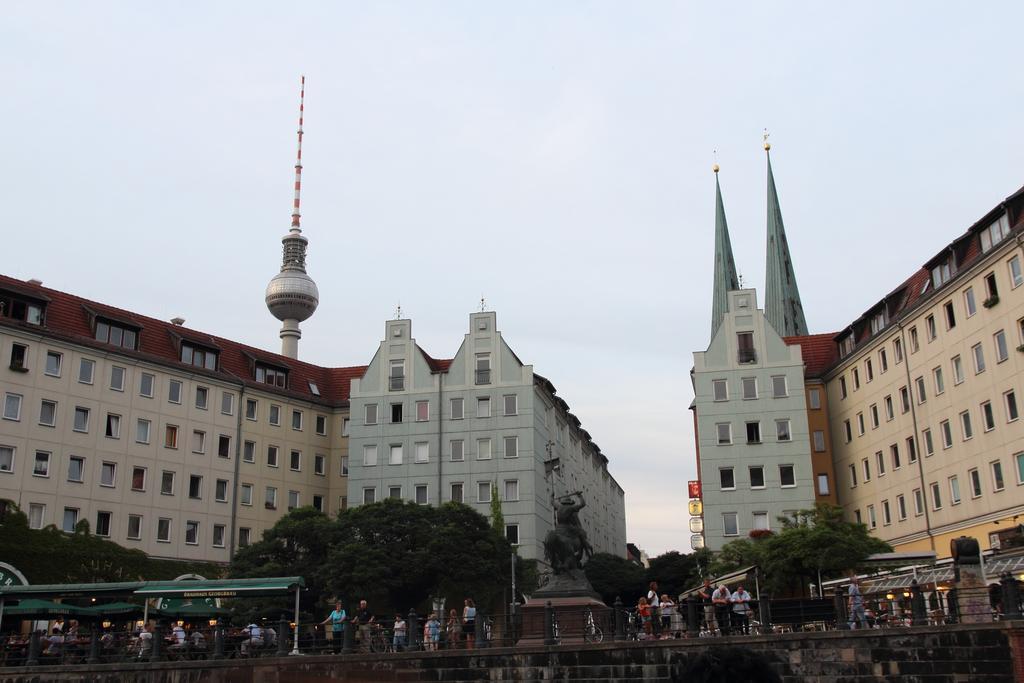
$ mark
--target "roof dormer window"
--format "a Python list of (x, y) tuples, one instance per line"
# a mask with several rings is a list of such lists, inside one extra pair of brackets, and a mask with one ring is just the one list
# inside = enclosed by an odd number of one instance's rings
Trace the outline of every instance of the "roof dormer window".
[(1003, 213), (997, 220), (981, 231), (980, 236), (981, 249), (984, 254), (1010, 234), (1010, 229), (1007, 214)]
[(43, 320), (44, 306), (41, 302), (31, 301), (9, 292), (0, 292), (0, 316), (36, 325), (42, 325)]
[(870, 322), (870, 328), (873, 335), (878, 333), (884, 329), (888, 322), (886, 311), (883, 309), (871, 317)]
[(202, 347), (191, 342), (185, 342), (183, 341), (181, 345), (181, 362), (210, 370), (217, 370), (218, 352), (208, 348)]
[(950, 280), (952, 275), (956, 270), (951, 264), (951, 258), (934, 266), (931, 271), (931, 280), (934, 288), (937, 289)]
[(283, 369), (277, 368), (259, 363), (255, 364), (255, 380), (260, 383), (266, 384), (282, 388), (287, 388), (287, 371)]
[(101, 318), (97, 318), (95, 322), (95, 330), (94, 335), (96, 340), (105, 343), (134, 350), (138, 348), (137, 344), (138, 340), (138, 329), (126, 325), (122, 323)]

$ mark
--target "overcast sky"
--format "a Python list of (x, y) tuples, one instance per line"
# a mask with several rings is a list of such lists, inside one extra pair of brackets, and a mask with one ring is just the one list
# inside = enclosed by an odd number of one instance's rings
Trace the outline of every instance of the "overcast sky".
[(776, 180), (808, 323), (812, 333), (840, 330), (1024, 182), (1024, 102), (1019, 44), (1012, 31), (1024, 21), (1021, 2), (950, 3), (414, 2), (63, 3), (7, 0), (0, 23), (0, 194), (4, 242), (0, 272), (160, 318), (185, 317), (189, 326), (277, 352), (279, 323), (264, 308), (264, 287), (280, 266), (280, 238), (289, 227), (299, 75), (307, 75), (302, 214), (310, 249), (308, 267), (321, 292), (320, 310), (303, 327), (300, 358), (330, 367), (368, 363), (399, 301), (419, 343), (436, 358), (454, 355), (482, 294), (515, 352), (554, 384), (610, 460), (609, 469), (626, 491), (628, 539), (652, 555), (689, 548), (685, 482), (695, 477), (688, 369), (708, 343), (713, 249), (715, 149), (737, 263), (746, 285), (763, 289), (766, 186), (761, 130), (770, 129)]

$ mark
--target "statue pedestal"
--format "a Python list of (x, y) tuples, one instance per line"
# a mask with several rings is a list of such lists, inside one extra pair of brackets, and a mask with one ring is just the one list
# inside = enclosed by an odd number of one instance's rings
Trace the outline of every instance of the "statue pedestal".
[(605, 641), (612, 641), (614, 627), (610, 608), (597, 598), (587, 595), (567, 597), (549, 597), (542, 595), (535, 595), (521, 608), (522, 618), (522, 635), (517, 644), (522, 645), (543, 645), (545, 640), (545, 607), (550, 601), (558, 626), (558, 645), (587, 643), (585, 637), (586, 615), (588, 608), (593, 616), (595, 625), (603, 631)]
[(954, 582), (957, 592), (959, 614), (961, 623), (988, 623), (993, 620), (988, 588), (980, 575), (980, 567), (976, 565), (960, 565), (960, 581)]

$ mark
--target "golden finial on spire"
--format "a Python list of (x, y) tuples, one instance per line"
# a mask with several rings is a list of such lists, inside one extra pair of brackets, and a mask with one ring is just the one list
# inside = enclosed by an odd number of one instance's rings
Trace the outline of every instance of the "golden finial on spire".
[(770, 135), (766, 127), (763, 134), (764, 146), (765, 151), (769, 151), (771, 149), (771, 145), (768, 141), (769, 136)]
[(714, 163), (712, 169), (713, 167), (713, 171), (716, 175), (719, 171), (719, 165), (717, 162), (717, 149), (713, 150)]

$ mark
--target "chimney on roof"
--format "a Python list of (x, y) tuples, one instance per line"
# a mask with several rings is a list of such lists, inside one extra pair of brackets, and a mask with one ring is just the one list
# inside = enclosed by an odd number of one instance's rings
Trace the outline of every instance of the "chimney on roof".
[(41, 280), (34, 278), (27, 280), (28, 284), (29, 284), (37, 286), (42, 286), (43, 282)]
[(185, 319), (180, 317), (175, 317), (170, 320), (171, 323), (176, 326), (181, 326), (185, 323)]

